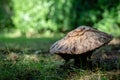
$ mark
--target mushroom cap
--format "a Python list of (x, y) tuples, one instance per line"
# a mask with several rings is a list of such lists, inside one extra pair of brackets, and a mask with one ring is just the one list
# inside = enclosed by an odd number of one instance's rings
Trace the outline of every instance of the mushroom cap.
[(90, 27), (86, 26), (81, 26), (79, 27), (74, 30), (73, 30), (67, 34), (64, 38), (54, 43), (50, 48), (50, 53), (54, 53), (65, 54), (82, 54), (87, 52), (90, 51), (94, 50), (106, 44), (111, 41), (113, 37), (110, 35), (106, 33), (102, 32)]

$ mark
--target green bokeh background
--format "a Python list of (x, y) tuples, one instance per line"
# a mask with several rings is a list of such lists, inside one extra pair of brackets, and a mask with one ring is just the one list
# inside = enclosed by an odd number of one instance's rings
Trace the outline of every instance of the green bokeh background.
[(14, 31), (18, 32), (22, 35), (35, 34), (46, 34), (51, 35), (49, 34), (63, 33), (67, 32), (81, 25), (85, 25), (89, 26), (94, 27), (100, 30), (111, 34), (116, 37), (119, 37), (120, 35), (120, 0), (0, 0), (0, 30), (2, 33), (5, 32), (10, 32)]

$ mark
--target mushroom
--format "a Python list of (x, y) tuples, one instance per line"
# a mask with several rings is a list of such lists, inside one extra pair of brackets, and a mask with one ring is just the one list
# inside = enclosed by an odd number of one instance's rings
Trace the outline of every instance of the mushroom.
[(54, 43), (50, 48), (50, 53), (55, 53), (61, 56), (66, 62), (67, 63), (70, 59), (74, 59), (74, 65), (78, 66), (82, 66), (80, 65), (84, 66), (88, 63), (85, 63), (89, 60), (87, 59), (90, 59), (93, 52), (94, 51), (100, 47), (108, 43), (112, 40), (113, 37), (112, 36), (108, 34), (97, 30), (88, 26), (81, 26), (79, 27), (74, 30), (73, 30), (67, 34), (64, 38)]

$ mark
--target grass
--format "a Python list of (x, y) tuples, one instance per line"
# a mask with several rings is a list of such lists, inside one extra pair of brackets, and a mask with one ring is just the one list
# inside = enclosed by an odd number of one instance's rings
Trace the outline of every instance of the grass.
[[(0, 80), (108, 80), (113, 78), (120, 79), (118, 76), (115, 76), (111, 75), (114, 77), (112, 77), (108, 76), (106, 71), (99, 71), (101, 70), (94, 72), (87, 70), (78, 69), (72, 68), (73, 69), (66, 68), (66, 69), (58, 67), (63, 63), (63, 62), (64, 61), (59, 58), (59, 60), (56, 55), (50, 55), (36, 54), (38, 55), (34, 54), (23, 54), (9, 53), (9, 55), (7, 54), (5, 55), (1, 54), (0, 61)], [(17, 58), (14, 57), (17, 56)]]
[(120, 78), (119, 76), (120, 74), (119, 70), (116, 70), (108, 71), (104, 69), (100, 70), (99, 68), (94, 72), (89, 70), (89, 69), (84, 70), (82, 69), (77, 69), (71, 66), (69, 67), (63, 68), (59, 66), (65, 62), (58, 56), (49, 54), (49, 48), (55, 41), (59, 39), (60, 38), (27, 38), (23, 37), (19, 38), (11, 38), (1, 37), (0, 40), (0, 80), (119, 80)]

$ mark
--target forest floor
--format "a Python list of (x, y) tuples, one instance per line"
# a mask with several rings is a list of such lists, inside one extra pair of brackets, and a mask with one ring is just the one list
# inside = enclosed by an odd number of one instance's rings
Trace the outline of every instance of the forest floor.
[(1, 37), (0, 40), (0, 80), (120, 80), (120, 39), (114, 39), (107, 45), (101, 48), (94, 52), (92, 57), (93, 65), (92, 72), (88, 67), (87, 69), (77, 68), (73, 67), (72, 60), (69, 64), (69, 66), (65, 67), (60, 67), (60, 65), (64, 64), (64, 60), (59, 57), (58, 55), (52, 54), (49, 53), (49, 49), (52, 44), (60, 38), (23, 38), (25, 37), (17, 38), (9, 38)]

